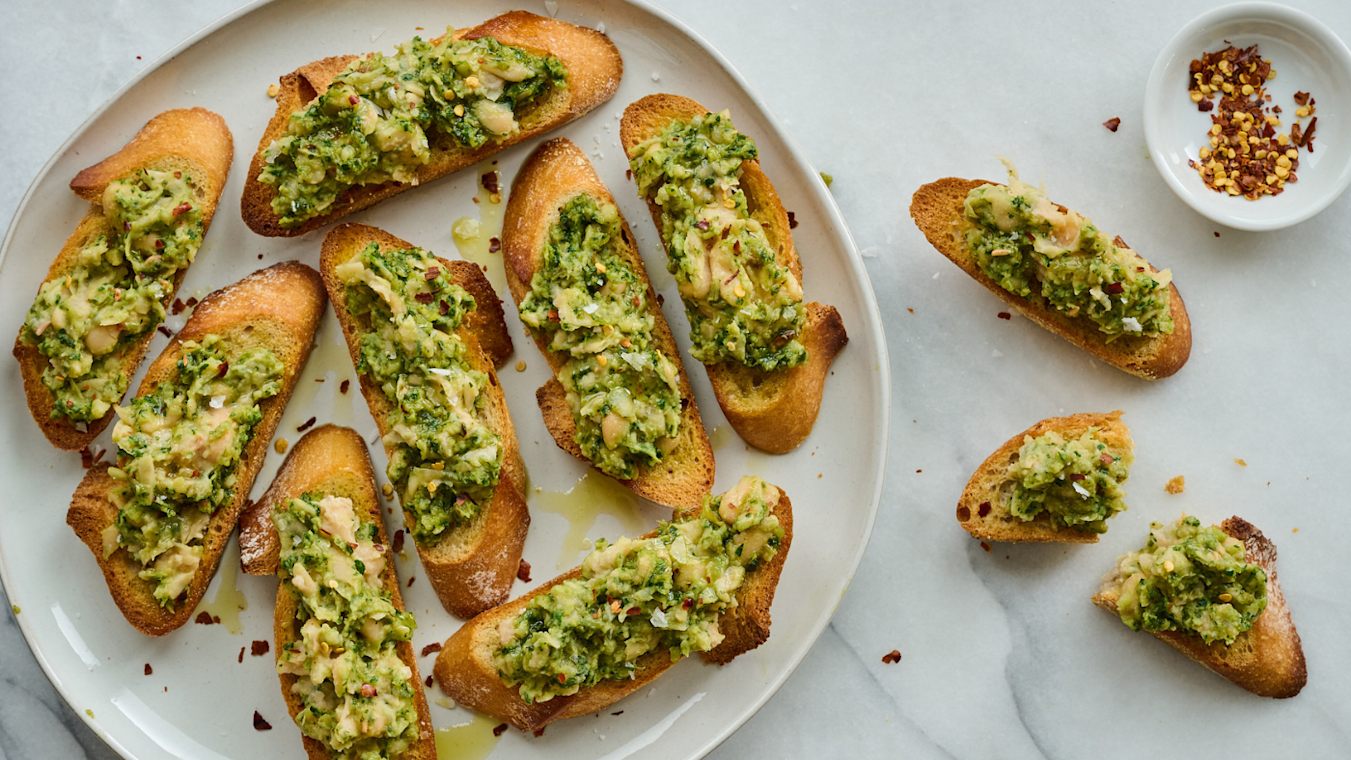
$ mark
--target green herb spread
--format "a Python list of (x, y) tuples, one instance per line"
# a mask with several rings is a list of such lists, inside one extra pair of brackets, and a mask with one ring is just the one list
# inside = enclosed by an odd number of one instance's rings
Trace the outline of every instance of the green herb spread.
[(544, 247), (542, 266), (531, 280), (531, 290), (520, 306), (521, 321), (548, 341), (548, 350), (570, 356), (558, 374), (576, 423), (576, 441), (586, 456), (601, 470), (620, 479), (634, 479), (640, 465), (653, 465), (676, 444), (682, 407), (677, 366), (651, 343), (655, 319), (648, 312), (646, 284), (615, 245), (620, 237), (618, 210), (581, 193), (565, 203)]
[(298, 639), (283, 645), (276, 664), (278, 673), (297, 676), (291, 690), (301, 698), (303, 708), (294, 717), (303, 734), (321, 742), (342, 760), (383, 760), (402, 753), (419, 738), (419, 726), (412, 669), (399, 658), (398, 644), (410, 641), (416, 624), (413, 614), (397, 609), (382, 579), (386, 561), (386, 547), (374, 542), (378, 535), (377, 523), (358, 516), (350, 498), (309, 493), (277, 505), (272, 517), (280, 543), (280, 578), (298, 602), (296, 620), (301, 621)]
[(53, 418), (64, 417), (76, 423), (99, 420), (126, 392), (133, 369), (123, 366), (133, 343), (164, 321), (166, 297), (173, 291), (175, 275), (193, 261), (203, 237), (203, 217), (193, 197), (192, 178), (179, 172), (144, 170), (108, 184), (101, 200), (107, 231), (86, 243), (67, 272), (44, 283), (26, 317), (20, 340), (36, 348), (49, 361), (41, 380), (54, 396)]
[(721, 497), (705, 496), (702, 514), (673, 522), (662, 522), (652, 538), (620, 539), (612, 545), (601, 539), (582, 564), (580, 577), (567, 580), (532, 598), (524, 612), (499, 626), (501, 642), (492, 659), (501, 679), (509, 687), (520, 685), (519, 694), (527, 704), (572, 694), (605, 680), (626, 680), (634, 676), (639, 658), (665, 649), (673, 663), (692, 653), (712, 650), (724, 639), (717, 626), (719, 615), (737, 605), (735, 596), (747, 573), (774, 556), (784, 535), (774, 511), (782, 492), (762, 480), (747, 476)]
[(1025, 436), (1016, 461), (1010, 466), (1009, 477), (1015, 484), (1007, 505), (1009, 512), (1027, 522), (1045, 512), (1054, 525), (1099, 533), (1107, 531), (1106, 520), (1125, 509), (1123, 484), (1128, 477), (1134, 455), (1128, 450), (1117, 454), (1096, 437), (1097, 428), (1090, 428), (1078, 438), (1067, 440), (1054, 430), (1038, 437)]
[(416, 38), (399, 46), (393, 55), (374, 53), (351, 62), (320, 95), (290, 118), (286, 134), (264, 149), (265, 166), (258, 180), (277, 189), (272, 208), (283, 227), (294, 227), (326, 213), (343, 192), (354, 186), (387, 182), (416, 183), (418, 168), (429, 163), (432, 149), (478, 148), (490, 140), (499, 141), (516, 134), (529, 107), (556, 88), (568, 86), (566, 70), (557, 58), (540, 55), (487, 38), (454, 41), (452, 28), (436, 43)]
[(1117, 561), (1121, 582), (1117, 607), (1122, 620), (1134, 630), (1159, 631), (1181, 631), (1199, 636), (1208, 644), (1218, 640), (1230, 645), (1244, 631), (1248, 630), (1267, 605), (1267, 575), (1260, 566), (1247, 562), (1244, 544), (1213, 526), (1202, 528), (1197, 517), (1185, 516), (1169, 527), (1153, 521), (1149, 538), (1144, 548), (1124, 555)]
[(489, 376), (469, 366), (465, 356), (470, 349), (455, 333), (465, 315), (476, 307), (473, 297), (452, 281), (433, 256), (421, 249), (383, 250), (374, 243), (336, 269), (337, 278), (345, 285), (348, 313), (369, 326), (360, 334), (357, 369), (374, 381), (391, 405), (385, 443), (394, 449), (386, 471), (410, 517), (414, 539), (427, 544), (448, 529), (470, 522), (492, 498), (501, 470), (501, 437), (483, 421), (483, 394)]
[(209, 334), (199, 342), (183, 342), (175, 375), (124, 407), (115, 407), (119, 418), (111, 436), (118, 449), (118, 464), (107, 472), (116, 482), (109, 499), (118, 510), (115, 520), (103, 533), (105, 556), (122, 547), (144, 567), (138, 576), (158, 583), (153, 596), (169, 608), (192, 581), (202, 558), (202, 540), (213, 512), (234, 497), (239, 459), (262, 415), (259, 403), (281, 391), (283, 364), (269, 349), (248, 349), (227, 362), (227, 347), (221, 337)]
[(1174, 326), (1170, 313), (1170, 271), (1154, 272), (1145, 259), (1117, 239), (1112, 241), (1086, 218), (1073, 211), (1060, 209), (1047, 198), (1045, 190), (1021, 182), (1011, 164), (1007, 164), (1011, 176), (1008, 186), (986, 184), (969, 191), (959, 234), (981, 270), (1004, 289), (1019, 296), (1044, 299), (1053, 308), (1071, 317), (1085, 317), (1093, 321), (1110, 342), (1122, 336), (1153, 336), (1172, 333)]
[(630, 163), (640, 193), (661, 207), (661, 234), (668, 243), (668, 270), (675, 276), (691, 324), (692, 356), (708, 365), (731, 359), (752, 368), (767, 371), (801, 365), (808, 357), (800, 339), (805, 318), (801, 285), (791, 271), (776, 262), (776, 248), (770, 242), (760, 221), (752, 217), (740, 181), (743, 162), (757, 157), (755, 142), (735, 129), (727, 112), (696, 117), (689, 122), (672, 121), (660, 134), (632, 148)]

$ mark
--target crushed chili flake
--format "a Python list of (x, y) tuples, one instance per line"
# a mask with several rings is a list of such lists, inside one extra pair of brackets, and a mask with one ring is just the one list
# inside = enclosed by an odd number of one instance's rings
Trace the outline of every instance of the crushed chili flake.
[(882, 658), (882, 662), (885, 664), (894, 664), (900, 662), (902, 658), (901, 653), (897, 650), (893, 649), (890, 653), (885, 654)]
[(434, 299), (434, 295), (430, 292), (419, 292), (414, 295), (415, 302), (416, 301), (423, 304), (430, 304)]
[(498, 175), (496, 171), (489, 171), (481, 176), (481, 183), (484, 189), (491, 194), (495, 194), (500, 192)]
[(997, 318), (1005, 320), (1011, 320), (1011, 313), (1002, 311), (997, 313)]
[(446, 300), (443, 299), (439, 301), (438, 310), (441, 315), (446, 315), (449, 310), (449, 306)]
[(531, 565), (522, 558), (519, 562), (518, 570), (516, 575), (519, 580), (527, 583), (531, 582), (531, 577), (530, 573), (531, 569)]
[(978, 516), (984, 518), (990, 513), (991, 509), (991, 503), (987, 501), (981, 503), (978, 507)]
[(173, 209), (172, 214), (174, 216), (178, 216), (191, 210), (192, 208), (190, 204), (185, 201)]
[(490, 237), (488, 249), (489, 253), (496, 253), (500, 251), (502, 246), (500, 239), (496, 237)]
[(161, 325), (156, 329), (167, 338), (172, 338), (173, 334), (169, 329), (169, 328), (163, 325)]
[(992, 548), (989, 543), (985, 541), (980, 541), (980, 545), (984, 551), (988, 553), (992, 551)]
[(508, 729), (508, 725), (506, 723), (502, 723), (497, 726), (493, 729), (493, 733), (495, 737), (499, 737)]
[(195, 617), (194, 621), (196, 624), (207, 625), (213, 624), (214, 621), (209, 612), (202, 611)]
[(144, 667), (144, 675), (148, 676), (153, 674), (153, 670), (150, 663), (146, 663)]
[(400, 529), (396, 531), (392, 541), (392, 548), (395, 553), (400, 553), (403, 551), (405, 538), (404, 530)]
[(253, 716), (253, 726), (255, 730), (262, 731), (271, 730), (272, 726), (263, 718), (259, 712), (255, 710)]
[(171, 314), (176, 315), (181, 314), (184, 309), (186, 308), (184, 303), (180, 299), (176, 298), (174, 299), (171, 309)]
[(245, 652), (245, 647), (241, 647), (237, 659), (238, 663), (242, 664)]
[(1117, 132), (1122, 120), (1118, 117), (1114, 117), (1104, 122), (1103, 121), (1103, 126), (1111, 132)]
[(318, 419), (312, 416), (304, 423), (297, 427), (297, 432), (304, 432), (314, 425)]
[(350, 387), (350, 379), (345, 379), (340, 383), (339, 389), (341, 394), (346, 394)]
[(433, 653), (439, 652), (442, 648), (442, 644), (438, 642), (435, 642), (424, 647), (421, 651), (421, 656), (425, 657)]
[(615, 712), (611, 713), (612, 716), (617, 716), (622, 715), (624, 711), (622, 710)]
[(228, 372), (229, 365), (228, 362), (222, 361), (218, 367), (216, 375), (217, 378), (223, 378)]
[(790, 229), (795, 229), (798, 225), (794, 212), (788, 210), (787, 215)]
[(410, 589), (416, 579), (416, 576), (411, 576), (408, 581), (407, 586)]
[(88, 446), (80, 451), (82, 469), (89, 469), (98, 464), (103, 457), (107, 453), (107, 449), (100, 449), (96, 454)]
[(434, 678), (432, 675), (428, 675), (425, 680), (425, 685), (429, 688), (433, 686), (434, 682)]
[(429, 281), (433, 280), (441, 274), (439, 266), (430, 266), (424, 274), (425, 280)]
[(250, 652), (252, 656), (261, 656), (268, 653), (270, 650), (270, 645), (268, 641), (264, 640), (255, 640), (251, 642), (251, 648)]
[(1302, 106), (1307, 105), (1309, 101), (1309, 92), (1298, 91), (1294, 94), (1293, 99), (1297, 105)]

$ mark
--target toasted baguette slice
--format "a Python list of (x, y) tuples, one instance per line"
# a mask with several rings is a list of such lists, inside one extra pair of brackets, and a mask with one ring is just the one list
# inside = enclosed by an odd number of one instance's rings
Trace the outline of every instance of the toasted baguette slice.
[[(746, 442), (769, 453), (784, 453), (797, 447), (807, 438), (817, 418), (826, 378), (832, 363), (849, 339), (836, 308), (812, 302), (805, 303), (806, 313), (802, 342), (809, 354), (808, 362), (790, 369), (764, 373), (729, 360), (705, 366), (719, 404), (731, 425)], [(802, 266), (793, 243), (788, 214), (757, 160), (743, 161), (741, 183), (751, 216), (763, 226), (769, 242), (777, 251), (776, 263), (790, 270), (801, 284)], [(687, 121), (710, 111), (692, 99), (668, 94), (655, 94), (628, 105), (621, 120), (620, 138), (627, 154), (644, 141), (659, 134), (673, 120)], [(651, 197), (645, 199), (655, 224), (661, 231), (661, 210)], [(664, 250), (671, 241), (663, 240)]]
[[(268, 575), (277, 574), (280, 546), (271, 516), (276, 505), (309, 493), (351, 498), (357, 513), (377, 525), (376, 543), (389, 546), (373, 470), (364, 440), (350, 428), (325, 425), (308, 432), (291, 449), (271, 485), (259, 501), (244, 512), (240, 519), (241, 566), (249, 574)], [(412, 672), (411, 680), (420, 727), (420, 739), (394, 758), (398, 760), (436, 760), (433, 732), (426, 698), (411, 642), (400, 642), (396, 648), (400, 659)], [(283, 588), (286, 583), (279, 581), (274, 612), (274, 651), (279, 661), (286, 644), (299, 640), (301, 621), (297, 619), (299, 604), (295, 594)], [(304, 707), (301, 697), (291, 690), (298, 677), (288, 673), (279, 675), (282, 694), (293, 720)], [(386, 562), (382, 579), (396, 609), (405, 610), (394, 561)], [(323, 743), (308, 736), (301, 736), (310, 760), (329, 760), (334, 756)]]
[[(470, 365), (489, 376), (489, 384), (484, 388), (485, 420), (502, 439), (502, 468), (493, 498), (470, 523), (442, 533), (434, 544), (428, 546), (414, 541), (428, 578), (446, 610), (462, 619), (471, 617), (506, 600), (517, 573), (529, 523), (525, 493), (525, 469), (504, 395), (494, 370), (512, 352), (501, 303), (480, 269), (470, 262), (438, 260), (453, 281), (474, 296), (477, 308), (469, 313), (455, 333), (469, 346), (466, 357)], [(321, 257), (321, 271), (355, 368), (362, 334), (370, 330), (367, 317), (356, 320), (347, 310), (346, 289), (334, 270), (374, 242), (384, 250), (414, 248), (412, 244), (371, 226), (343, 224), (330, 231), (324, 240)], [(390, 431), (389, 415), (394, 406), (366, 373), (358, 375), (364, 397), (383, 437)], [(387, 456), (392, 456), (394, 449), (386, 445)]]
[(314, 98), (326, 92), (334, 78), (358, 55), (336, 56), (313, 62), (281, 77), (276, 110), (261, 139), (249, 169), (241, 204), (243, 220), (256, 234), (272, 237), (293, 237), (321, 227), (403, 191), (473, 165), (513, 145), (531, 139), (582, 116), (610, 99), (617, 89), (624, 69), (618, 49), (604, 33), (522, 11), (513, 11), (490, 19), (475, 28), (456, 30), (455, 39), (476, 39), (487, 37), (540, 54), (556, 56), (568, 70), (567, 87), (555, 89), (519, 115), (520, 131), (500, 141), (490, 141), (475, 150), (432, 135), (430, 161), (418, 170), (416, 183), (391, 182), (353, 187), (339, 197), (328, 214), (310, 219), (295, 228), (283, 228), (271, 205), (276, 189), (258, 181), (264, 166), (263, 151), (286, 134), (291, 114), (303, 110)]
[[(1208, 645), (1199, 637), (1178, 631), (1149, 632), (1154, 636), (1191, 659), (1254, 694), (1275, 698), (1293, 697), (1300, 692), (1307, 680), (1306, 664), (1300, 639), (1278, 581), (1275, 565), (1277, 554), (1276, 547), (1254, 526), (1234, 515), (1219, 526), (1227, 534), (1245, 543), (1245, 561), (1261, 566), (1267, 575), (1267, 607), (1256, 619), (1252, 627), (1238, 636), (1232, 645), (1227, 646), (1220, 640)], [(1102, 588), (1091, 600), (1098, 606), (1116, 616), (1121, 578), (1118, 566), (1103, 578)]]
[[(504, 218), (503, 249), (508, 284), (518, 308), (530, 292), (532, 279), (542, 266), (544, 247), (563, 206), (578, 195), (588, 195), (600, 202), (617, 205), (581, 150), (570, 141), (560, 138), (545, 143), (527, 160), (514, 181)], [(656, 298), (630, 229), (620, 214), (621, 238), (612, 243), (646, 286), (648, 312), (654, 319), (651, 344), (674, 362), (679, 370), (679, 389), (683, 405), (677, 446), (654, 467), (642, 467), (637, 478), (620, 482), (640, 496), (671, 507), (694, 507), (711, 491), (715, 468), (714, 456), (678, 348)], [(589, 462), (575, 439), (578, 430), (563, 387), (555, 376), (537, 391), (536, 397), (549, 430), (558, 446), (584, 462)], [(548, 350), (546, 337), (535, 333), (535, 342), (557, 376), (568, 362), (567, 355)]]
[[(80, 252), (98, 237), (110, 232), (101, 204), (104, 191), (110, 183), (143, 169), (162, 171), (180, 170), (195, 178), (194, 199), (201, 210), (204, 236), (211, 224), (234, 155), (231, 133), (220, 115), (201, 108), (168, 110), (151, 119), (124, 148), (101, 162), (80, 172), (70, 183), (71, 190), (92, 204), (53, 262), (42, 284), (63, 276), (76, 265)], [(41, 379), (48, 362), (35, 346), (25, 345), (20, 336), (12, 351), (19, 362), (30, 412), (47, 439), (59, 449), (70, 451), (84, 449), (110, 422), (115, 414), (111, 409), (100, 419), (87, 423), (82, 431), (66, 417), (53, 418), (54, 397)], [(156, 330), (150, 329), (130, 345), (121, 369), (126, 376), (134, 375)], [(189, 267), (183, 267), (174, 277), (171, 291), (163, 297), (166, 308), (172, 301)]]
[(1122, 412), (1116, 411), (1109, 414), (1077, 414), (1067, 417), (1045, 419), (1011, 438), (985, 460), (970, 479), (958, 503), (956, 514), (960, 525), (975, 538), (1004, 542), (1041, 542), (1098, 543), (1099, 535), (1088, 531), (1054, 525), (1045, 511), (1028, 522), (1009, 512), (1007, 502), (1015, 484), (1008, 477), (1008, 468), (1017, 458), (1025, 436), (1038, 437), (1054, 430), (1067, 439), (1078, 438), (1091, 427), (1098, 428), (1097, 436), (1112, 452), (1123, 453), (1134, 449), (1127, 426), (1120, 419)]
[[(1121, 337), (1110, 343), (1091, 319), (1070, 317), (1051, 306), (1037, 293), (1026, 298), (1007, 291), (984, 273), (958, 236), (958, 225), (963, 216), (966, 197), (971, 190), (986, 184), (1000, 184), (983, 180), (945, 178), (921, 187), (914, 194), (910, 211), (915, 223), (934, 247), (972, 277), (1027, 318), (1109, 364), (1144, 379), (1160, 379), (1176, 373), (1188, 360), (1191, 348), (1191, 326), (1185, 305), (1175, 284), (1170, 283), (1170, 313), (1175, 323), (1172, 334), (1149, 337)], [(1115, 244), (1125, 247), (1124, 241), (1118, 236)]]
[[(632, 680), (605, 681), (572, 695), (526, 705), (516, 689), (504, 686), (493, 664), (493, 654), (500, 645), (499, 625), (523, 612), (533, 597), (547, 592), (559, 583), (580, 576), (580, 566), (552, 580), (522, 597), (483, 613), (461, 627), (444, 644), (433, 670), (438, 686), (456, 702), (509, 723), (521, 730), (537, 732), (553, 721), (596, 713), (646, 685), (674, 665), (665, 649), (651, 652), (638, 659)], [(785, 533), (780, 549), (769, 562), (748, 573), (736, 595), (737, 607), (719, 617), (718, 628), (726, 639), (711, 651), (700, 654), (705, 662), (722, 665), (764, 643), (769, 637), (771, 605), (792, 539), (792, 507), (788, 495), (783, 492), (774, 510)], [(680, 510), (675, 518), (698, 513), (701, 506)]]
[(321, 280), (315, 270), (296, 262), (284, 262), (252, 274), (207, 296), (196, 308), (192, 317), (148, 369), (137, 395), (144, 395), (175, 375), (182, 344), (213, 333), (225, 338), (232, 356), (254, 347), (268, 347), (286, 367), (279, 393), (260, 402), (262, 417), (241, 453), (233, 497), (213, 513), (203, 540), (204, 550), (198, 572), (173, 609), (162, 607), (153, 595), (156, 583), (138, 577), (143, 567), (123, 549), (104, 557), (103, 530), (112, 524), (118, 512), (108, 499), (116, 482), (108, 475), (106, 463), (90, 470), (76, 490), (66, 520), (95, 556), (117, 605), (134, 628), (155, 637), (179, 628), (190, 618), (214, 574), (218, 562), (266, 456), (268, 446), (310, 352), (326, 300)]

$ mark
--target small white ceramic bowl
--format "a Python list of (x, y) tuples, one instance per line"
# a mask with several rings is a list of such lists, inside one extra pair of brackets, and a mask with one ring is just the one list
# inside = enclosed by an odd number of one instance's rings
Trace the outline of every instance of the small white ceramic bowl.
[[(1150, 74), (1145, 94), (1143, 121), (1151, 159), (1168, 185), (1193, 209), (1214, 221), (1235, 229), (1260, 231), (1280, 229), (1303, 221), (1326, 209), (1351, 183), (1351, 52), (1330, 28), (1303, 12), (1272, 3), (1252, 2), (1227, 6), (1205, 13), (1185, 26), (1163, 49)], [(1288, 132), (1294, 120), (1294, 92), (1307, 91), (1316, 101), (1317, 128), (1312, 153), (1301, 149), (1297, 182), (1286, 184), (1284, 193), (1254, 201), (1209, 189), (1187, 161), (1198, 160), (1198, 149), (1207, 147), (1211, 113), (1201, 112), (1188, 96), (1189, 64), (1203, 53), (1224, 49), (1229, 43), (1240, 48), (1258, 44), (1261, 57), (1270, 60), (1277, 76), (1266, 84), (1273, 104), (1282, 106), (1282, 130)]]

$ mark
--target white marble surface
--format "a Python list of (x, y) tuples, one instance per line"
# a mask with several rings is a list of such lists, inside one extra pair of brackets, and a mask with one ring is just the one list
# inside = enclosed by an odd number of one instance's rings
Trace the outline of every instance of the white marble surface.
[[(1345, 378), (1350, 374), (1351, 277), (1342, 263), (1351, 234), (1351, 198), (1343, 197), (1319, 217), (1282, 233), (1250, 234), (1221, 230), (1174, 198), (1147, 159), (1140, 122), (1141, 95), (1155, 55), (1176, 29), (1213, 3), (1146, 0), (1112, 3), (797, 3), (694, 0), (667, 6), (718, 46), (781, 117), (820, 169), (835, 176), (834, 191), (866, 260), (886, 321), (893, 382), (893, 433), (887, 487), (870, 549), (831, 626), (782, 691), (713, 757), (879, 756), (892, 749), (914, 757), (1133, 757), (1165, 744), (1188, 756), (1212, 756), (1220, 746), (1247, 747), (1244, 756), (1318, 757), (1344, 754), (1351, 722), (1346, 690), (1351, 668), (1344, 632), (1351, 624), (1337, 581), (1345, 576), (1335, 522), (1348, 507), (1344, 487)], [(1000, 304), (928, 247), (907, 216), (910, 193), (925, 181), (948, 175), (1000, 178), (994, 154), (1008, 154), (1034, 179), (1177, 275), (1196, 329), (1193, 358), (1178, 376), (1152, 385), (1109, 369), (1019, 318), (997, 320)], [(1139, 544), (1150, 519), (1171, 519), (1184, 510), (1215, 522), (1237, 512), (1264, 529), (1281, 548), (1280, 576), (1309, 656), (1310, 682), (1299, 698), (1277, 702), (1250, 696), (1092, 608), (1087, 599), (1114, 556)], [(0, 220), (8, 220), (46, 159), (110, 94), (166, 50), (241, 2), (0, 3), (0, 69), (7, 73), (7, 118), (0, 122)], [(982, 548), (957, 528), (951, 511), (970, 471), (1002, 440), (1044, 416), (1124, 408), (1138, 446), (1127, 511), (1098, 546)], [(8, 613), (0, 623), (0, 759), (113, 757), (48, 685)], [(1331, 1), (1295, 3), (1351, 39), (1351, 5)], [(1347, 139), (1351, 126), (1319, 123), (1321, 140)], [(1177, 473), (1188, 477), (1185, 495), (1166, 496), (1162, 484)], [(893, 648), (905, 656), (896, 666), (879, 662)], [(1114, 115), (1123, 120), (1115, 135), (1099, 125)]]

